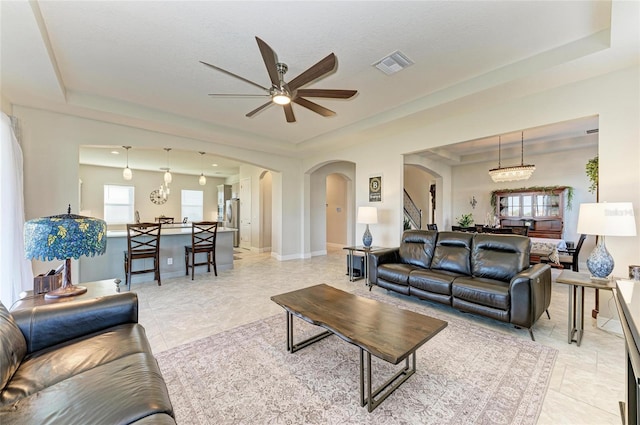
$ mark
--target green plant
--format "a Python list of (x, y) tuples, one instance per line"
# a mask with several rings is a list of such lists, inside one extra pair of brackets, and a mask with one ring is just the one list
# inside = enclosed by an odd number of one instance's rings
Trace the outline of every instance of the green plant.
[(590, 182), (589, 191), (591, 193), (597, 192), (598, 188), (599, 179), (599, 175), (598, 171), (599, 167), (599, 160), (598, 156), (596, 156), (589, 160), (586, 165), (586, 173), (588, 177)]
[(403, 222), (403, 226), (404, 230), (410, 230), (411, 228), (410, 221), (406, 218), (404, 218)]
[(458, 218), (456, 218), (458, 224), (462, 227), (467, 227), (471, 226), (474, 222), (474, 219), (472, 213), (467, 213), (469, 214), (463, 214)]

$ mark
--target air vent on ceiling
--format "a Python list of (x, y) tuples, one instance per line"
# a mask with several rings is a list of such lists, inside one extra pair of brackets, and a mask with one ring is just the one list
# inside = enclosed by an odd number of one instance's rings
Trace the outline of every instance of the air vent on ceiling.
[(415, 63), (398, 50), (385, 57), (372, 65), (387, 75), (393, 74)]
[(599, 129), (591, 129), (586, 131), (587, 134), (591, 134), (598, 133), (599, 131)]

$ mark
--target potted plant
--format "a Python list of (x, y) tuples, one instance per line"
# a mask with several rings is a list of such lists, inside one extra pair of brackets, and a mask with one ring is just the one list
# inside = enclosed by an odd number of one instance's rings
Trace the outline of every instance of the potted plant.
[(458, 225), (462, 227), (470, 227), (474, 222), (474, 220), (471, 212), (466, 214), (462, 214), (460, 217), (456, 218)]

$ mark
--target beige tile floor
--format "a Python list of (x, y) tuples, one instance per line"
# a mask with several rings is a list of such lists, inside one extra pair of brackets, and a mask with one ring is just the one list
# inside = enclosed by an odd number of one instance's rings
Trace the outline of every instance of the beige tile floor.
[[(330, 250), (328, 255), (305, 260), (296, 260), (281, 262), (271, 258), (269, 254), (239, 253), (233, 270), (219, 272), (217, 278), (203, 268), (193, 281), (189, 278), (166, 279), (160, 288), (153, 282), (134, 285), (132, 290), (138, 292), (140, 303), (140, 321), (145, 327), (155, 353), (232, 328), (282, 312), (281, 308), (269, 300), (270, 296), (319, 283), (326, 283), (350, 292), (365, 285), (363, 281), (350, 282), (346, 274), (346, 255), (342, 249)], [(550, 309), (551, 321), (544, 316), (534, 326), (535, 340), (559, 351), (538, 424), (620, 424), (618, 401), (624, 399), (624, 341), (621, 336), (597, 328), (590, 314), (594, 296), (592, 290), (587, 290), (585, 302), (585, 333), (580, 347), (567, 343), (567, 316), (568, 286), (554, 283)], [(473, 323), (522, 338), (529, 338), (527, 330), (518, 330), (509, 325), (459, 312), (452, 308), (429, 303), (431, 307), (440, 309), (446, 313), (461, 316)], [(387, 292), (379, 287), (373, 291)], [(422, 301), (406, 297), (416, 303)], [(402, 296), (388, 293), (389, 296)]]

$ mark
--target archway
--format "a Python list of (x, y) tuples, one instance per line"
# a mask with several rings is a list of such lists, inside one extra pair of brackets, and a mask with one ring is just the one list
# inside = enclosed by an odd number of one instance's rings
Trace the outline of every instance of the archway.
[[(344, 217), (345, 223), (342, 232), (346, 233), (343, 240), (345, 245), (350, 245), (354, 243), (355, 221), (355, 198), (354, 191), (355, 163), (344, 161), (337, 161), (322, 164), (309, 171), (309, 249), (311, 256), (326, 255), (327, 251), (327, 210), (329, 206), (328, 200), (331, 199), (332, 215)], [(345, 193), (338, 196), (333, 193), (327, 194), (328, 190), (339, 190)], [(340, 204), (332, 202), (334, 197), (341, 198)], [(342, 209), (338, 213), (337, 208)]]

